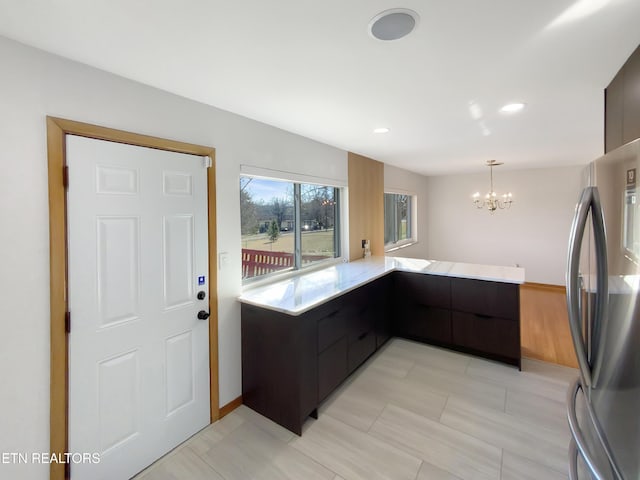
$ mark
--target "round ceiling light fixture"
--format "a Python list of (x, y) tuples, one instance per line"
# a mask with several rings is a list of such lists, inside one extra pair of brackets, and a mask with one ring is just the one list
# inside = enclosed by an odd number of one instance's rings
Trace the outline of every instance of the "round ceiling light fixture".
[(381, 134), (387, 133), (391, 130), (387, 127), (378, 127), (380, 128), (375, 128), (373, 131), (374, 133)]
[(503, 106), (500, 110), (500, 112), (505, 113), (514, 113), (522, 111), (525, 108), (526, 104), (524, 103), (518, 102), (514, 102), (516, 103), (510, 103)]
[(401, 8), (396, 8), (383, 11), (377, 15), (369, 22), (368, 29), (371, 36), (382, 41), (390, 41), (397, 40), (406, 36), (414, 30), (418, 24), (419, 20), (419, 15), (413, 10)]

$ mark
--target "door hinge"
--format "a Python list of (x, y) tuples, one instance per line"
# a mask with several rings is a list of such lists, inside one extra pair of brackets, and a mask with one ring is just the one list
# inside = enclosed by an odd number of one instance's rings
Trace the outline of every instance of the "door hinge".
[(69, 167), (65, 165), (63, 168), (63, 185), (65, 189), (68, 189), (69, 187)]
[(65, 331), (66, 333), (70, 333), (71, 327), (71, 316), (69, 311), (66, 311), (65, 314)]
[(64, 476), (65, 480), (70, 480), (71, 478), (71, 474), (70, 470), (71, 468), (71, 464), (68, 462), (66, 462), (64, 468)]
[(212, 160), (210, 156), (204, 156), (203, 159), (203, 167), (206, 168), (211, 168), (212, 166)]

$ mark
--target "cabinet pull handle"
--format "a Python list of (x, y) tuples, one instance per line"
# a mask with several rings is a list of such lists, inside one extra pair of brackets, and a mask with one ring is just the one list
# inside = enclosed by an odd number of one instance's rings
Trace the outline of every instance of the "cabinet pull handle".
[(493, 317), (490, 315), (477, 313), (473, 314), (477, 317), (487, 319)]
[(328, 315), (327, 314), (327, 318), (331, 318), (335, 316), (339, 313), (340, 310), (336, 310), (334, 311)]
[(359, 341), (364, 339), (368, 334), (370, 332), (365, 332), (363, 333), (358, 336), (358, 339)]

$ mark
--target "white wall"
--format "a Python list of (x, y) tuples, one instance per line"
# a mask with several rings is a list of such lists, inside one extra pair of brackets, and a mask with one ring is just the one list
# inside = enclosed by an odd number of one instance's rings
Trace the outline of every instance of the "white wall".
[[(0, 37), (0, 58), (3, 64), (0, 79), (0, 196), (0, 250), (2, 254), (0, 273), (0, 320), (2, 327), (0, 338), (0, 452), (47, 452), (49, 447), (49, 288), (47, 169), (45, 115), (51, 115), (146, 134), (216, 147), (217, 164), (218, 252), (229, 252), (229, 265), (219, 272), (219, 339), (220, 403), (225, 404), (241, 394), (240, 333), (240, 310), (236, 299), (241, 289), (240, 223), (239, 218), (239, 168), (244, 164), (334, 179), (344, 183), (347, 178), (347, 156), (346, 152), (207, 106), (20, 45)], [(48, 465), (0, 465), (0, 478), (48, 479)]]
[(491, 216), (485, 209), (479, 210), (473, 207), (471, 195), (477, 191), (484, 195), (489, 189), (489, 171), (480, 174), (428, 177), (428, 257), (441, 260), (502, 265), (519, 265), (525, 268), (526, 281), (532, 282), (563, 285), (569, 232), (574, 210), (580, 191), (583, 166), (510, 171), (494, 168), (495, 190), (500, 193), (511, 191), (514, 195), (514, 205), (508, 210), (500, 210)]
[(416, 196), (416, 207), (415, 218), (417, 226), (417, 243), (387, 253), (387, 255), (414, 258), (428, 258), (428, 208), (427, 177), (421, 175), (416, 173), (385, 164), (384, 167), (384, 191), (391, 193), (399, 193), (408, 194)]

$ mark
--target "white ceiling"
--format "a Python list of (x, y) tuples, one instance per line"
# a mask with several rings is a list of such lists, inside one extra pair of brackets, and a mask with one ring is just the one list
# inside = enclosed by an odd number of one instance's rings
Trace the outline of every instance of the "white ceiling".
[[(428, 175), (482, 170), (486, 159), (504, 161), (507, 169), (584, 163), (600, 155), (603, 149), (603, 90), (640, 42), (640, 0), (215, 0), (0, 0), (0, 35), (187, 97), (382, 161)], [(388, 43), (369, 37), (366, 24), (379, 12), (395, 7), (413, 8), (421, 17), (416, 31), (403, 39)], [(528, 103), (521, 114), (505, 115), (497, 112), (502, 105), (515, 100)], [(469, 108), (471, 101), (481, 108), (482, 119), (472, 119)], [(387, 125), (391, 133), (374, 135), (373, 128)]]

